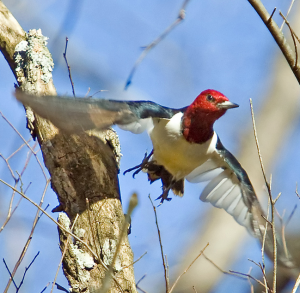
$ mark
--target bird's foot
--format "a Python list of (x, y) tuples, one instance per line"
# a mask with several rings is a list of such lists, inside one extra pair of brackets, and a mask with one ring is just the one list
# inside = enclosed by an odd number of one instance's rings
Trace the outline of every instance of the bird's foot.
[(144, 169), (147, 169), (149, 161), (149, 160), (153, 154), (153, 149), (149, 155), (147, 155), (147, 152), (145, 153), (142, 163), (132, 168), (128, 169), (122, 173), (124, 174), (122, 175), (126, 175), (125, 174), (134, 170), (137, 170), (133, 173), (132, 177), (134, 178), (138, 173)]
[(173, 200), (171, 199), (173, 198), (169, 197), (168, 196), (170, 189), (171, 188), (166, 188), (166, 190), (165, 188), (163, 192), (156, 200), (162, 199), (161, 200), (159, 204), (159, 206), (165, 201), (163, 200), (169, 201)]

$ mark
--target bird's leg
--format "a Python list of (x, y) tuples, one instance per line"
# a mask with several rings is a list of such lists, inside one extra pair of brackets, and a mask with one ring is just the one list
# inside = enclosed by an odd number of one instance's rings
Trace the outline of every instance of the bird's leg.
[(159, 206), (160, 205), (165, 201), (163, 200), (170, 201), (173, 199), (169, 197), (168, 198), (169, 192), (173, 187), (176, 183), (177, 181), (174, 179), (172, 179), (170, 183), (166, 186), (163, 181), (163, 193), (155, 200), (161, 199)]
[(134, 178), (136, 174), (137, 174), (144, 169), (147, 169), (149, 161), (149, 160), (153, 154), (153, 149), (149, 155), (147, 155), (147, 152), (145, 153), (144, 158), (141, 164), (138, 165), (123, 172), (123, 175), (125, 175), (125, 174), (134, 170), (137, 170), (132, 174), (133, 178)]

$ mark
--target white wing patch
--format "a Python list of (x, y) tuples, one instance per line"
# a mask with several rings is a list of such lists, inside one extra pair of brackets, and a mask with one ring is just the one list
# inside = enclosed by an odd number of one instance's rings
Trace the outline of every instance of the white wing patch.
[(236, 176), (231, 170), (225, 169), (216, 177), (209, 182), (200, 195), (200, 199), (205, 202), (210, 202), (214, 206), (226, 210), (239, 224), (244, 226), (251, 230), (250, 223), (250, 215), (248, 207), (244, 204), (242, 190), (240, 186), (240, 183)]
[(118, 124), (116, 125), (120, 128), (124, 130), (129, 131), (135, 134), (139, 134), (147, 130), (148, 132), (151, 131), (154, 125), (153, 126), (153, 121), (151, 117), (143, 119), (140, 119), (131, 123), (122, 125)]
[(218, 166), (213, 160), (209, 159), (207, 161), (195, 169), (189, 174), (186, 176), (186, 180), (192, 183), (195, 183), (208, 181), (214, 178), (218, 175), (224, 170)]
[(195, 169), (186, 177), (187, 181), (194, 183), (209, 181), (200, 196), (200, 199), (205, 202), (209, 202), (215, 207), (223, 209), (233, 216), (236, 221), (241, 225), (246, 227), (251, 232), (250, 219), (251, 215), (248, 208), (244, 203), (242, 191), (239, 181), (234, 172), (230, 170), (224, 161), (214, 156), (212, 158), (207, 160), (206, 162)]

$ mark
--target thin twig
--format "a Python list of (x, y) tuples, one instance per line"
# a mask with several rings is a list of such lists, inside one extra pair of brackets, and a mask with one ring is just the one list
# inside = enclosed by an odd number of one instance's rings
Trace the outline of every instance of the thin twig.
[(68, 69), (69, 77), (71, 84), (72, 88), (73, 96), (76, 97), (75, 92), (74, 85), (71, 74), (71, 69), (68, 63), (67, 56), (67, 51), (68, 41), (68, 37), (66, 37), (65, 53), (64, 51), (63, 56), (64, 58)]
[(161, 255), (164, 269), (164, 273), (166, 289), (166, 292), (169, 293), (169, 281), (167, 277), (167, 267), (165, 261), (164, 255), (162, 242), (161, 237), (160, 229), (159, 228), (157, 215), (156, 211), (156, 207), (155, 207), (151, 198), (150, 195), (148, 197), (152, 205), (154, 212), (155, 218), (157, 229), (159, 239)]
[[(252, 283), (250, 278), (248, 278), (248, 282), (250, 286), (251, 290), (251, 293), (254, 293), (254, 287)], [(252, 268), (251, 266), (248, 272), (248, 275), (250, 275), (252, 270)]]
[[(253, 127), (255, 140), (257, 148), (259, 159), (263, 175), (264, 179), (267, 189), (267, 190), (270, 195), (271, 191), (270, 186), (267, 180), (266, 175), (264, 168), (264, 167), (260, 150), (257, 133), (255, 120), (254, 115), (252, 100), (251, 98), (250, 100), (251, 114)], [(270, 198), (270, 199), (272, 203), (272, 198)]]
[(273, 10), (273, 11), (270, 16), (268, 20), (269, 23), (273, 17), (275, 12), (277, 8), (275, 7)]
[(48, 283), (43, 289), (40, 293), (42, 293), (47, 289), (50, 284), (50, 282), (48, 282)]
[(286, 210), (284, 210), (282, 216), (278, 213), (277, 213), (281, 223), (281, 229), (282, 243), (284, 251), (286, 256), (288, 256), (287, 243), (286, 244), (285, 230), (290, 221), (294, 214), (296, 210), (297, 206), (298, 205), (295, 205), (292, 211), (286, 221), (284, 223), (284, 218)]
[(209, 243), (206, 244), (206, 245), (200, 252), (197, 256), (190, 264), (178, 277), (171, 288), (169, 292), (170, 293), (172, 292), (180, 279), (190, 268), (195, 262), (203, 253), (205, 250), (209, 245)]
[[(32, 156), (32, 152), (30, 151), (28, 151), (26, 160), (23, 168), (20, 174), (22, 176), (24, 173), (27, 167)], [(38, 142), (36, 141), (32, 149), (34, 150), (38, 144)]]
[[(104, 279), (103, 280), (103, 284), (99, 292), (104, 293), (105, 293), (109, 290), (110, 286), (111, 278), (113, 275), (113, 273), (115, 265), (123, 240), (128, 228), (129, 220), (133, 211), (136, 207), (138, 203), (137, 194), (134, 193), (131, 197), (130, 200), (128, 208), (123, 225), (114, 254), (113, 258), (108, 270), (105, 275)], [(123, 292), (123, 289), (120, 287), (119, 289)]]
[(130, 84), (131, 84), (133, 76), (138, 66), (142, 61), (151, 49), (152, 49), (168, 35), (176, 26), (184, 20), (185, 16), (185, 10), (187, 5), (190, 0), (184, 0), (184, 2), (180, 9), (179, 13), (176, 19), (161, 35), (150, 44), (143, 49), (143, 51), (135, 62), (135, 63), (128, 77), (125, 85), (125, 89), (127, 89)]
[[(267, 218), (265, 226), (265, 230), (263, 236), (262, 246), (261, 250), (262, 254), (262, 261), (264, 270), (263, 274), (265, 277), (265, 258), (264, 253), (266, 237), (267, 236), (268, 224), (270, 223), (268, 219), (269, 219), (270, 205), (270, 198), (268, 197), (267, 214), (266, 218)], [(264, 278), (265, 286), (266, 289), (267, 287), (267, 282), (266, 278)], [(265, 292), (267, 293), (267, 291)]]
[(38, 252), (28, 266), (29, 267), (25, 267), (25, 270), (23, 276), (19, 285), (20, 286), (17, 286), (14, 280), (14, 276), (10, 271), (6, 263), (4, 257), (3, 260), (4, 264), (8, 272), (9, 272), (10, 278), (12, 281), (16, 289), (16, 292), (20, 292), (19, 291), (24, 281), (26, 274), (30, 267), (33, 263), (39, 254), (41, 252)]
[[(286, 15), (286, 19), (287, 18), (291, 10), (295, 0), (292, 0), (287, 13)], [(282, 31), (284, 24), (286, 21), (285, 17), (284, 20), (280, 28), (280, 31)]]
[[(48, 179), (45, 186), (39, 205), (37, 205), (38, 207), (32, 226), (31, 231), (29, 235), (21, 253), (18, 260), (15, 265), (12, 274), (13, 277), (15, 275), (24, 257), (31, 242), (33, 234), (35, 230), (37, 224), (40, 217), (39, 216), (40, 213), (39, 210), (41, 207), (43, 203), (46, 192), (48, 188), (49, 182), (50, 184), (50, 179)], [(8, 283), (4, 291), (4, 293), (6, 293), (8, 290), (11, 283), (11, 279), (9, 279)], [(19, 193), (16, 189), (14, 190)]]
[[(13, 214), (17, 208), (20, 202), (20, 200), (22, 197), (19, 200), (13, 211), (12, 212), (12, 207), (15, 194), (14, 190), (13, 193), (11, 197), (9, 206), (6, 219), (1, 228), (0, 229), (0, 234), (4, 228), (7, 224), (11, 218)], [(17, 186), (17, 182), (15, 182), (15, 189)]]
[[(100, 253), (97, 250), (98, 245), (96, 244), (96, 240), (93, 229), (91, 216), (90, 213), (90, 209), (89, 202), (88, 198), (86, 198), (87, 210), (88, 213), (89, 223), (91, 230), (93, 241), (93, 243), (96, 249), (96, 254), (98, 255), (98, 259), (101, 259)], [(115, 277), (111, 274), (112, 279), (113, 279), (120, 290), (122, 293), (123, 291), (123, 290), (120, 284)], [(103, 287), (102, 288), (103, 290)]]
[(297, 290), (300, 284), (300, 273), (296, 281), (292, 291), (291, 293), (296, 293)]
[(298, 82), (299, 84), (300, 82), (300, 69), (299, 65), (295, 66), (295, 59), (293, 51), (290, 47), (286, 39), (283, 34), (280, 30), (273, 18), (270, 19), (270, 16), (268, 12), (260, 0), (248, 0), (248, 1), (252, 6), (265, 24), (271, 34), (282, 52), (288, 63)]
[(298, 192), (298, 184), (296, 182), (296, 187), (295, 192), (298, 198), (300, 199), (300, 196)]
[(25, 277), (26, 274), (29, 269), (34, 262), (37, 257), (38, 256), (40, 252), (38, 250), (38, 252), (35, 256), (31, 262), (28, 267), (25, 267), (25, 271), (23, 275), (22, 279), (19, 285), (17, 292), (18, 292), (24, 281)]
[[(77, 236), (71, 232), (69, 231), (60, 224), (44, 210), (38, 205), (34, 202), (28, 197), (24, 194), (20, 192), (12, 186), (10, 185), (6, 182), (1, 179), (0, 178), (0, 182), (1, 182), (9, 187), (13, 190), (15, 191), (32, 204), (36, 207), (42, 212), (62, 230), (70, 235), (85, 246), (96, 259), (98, 259), (98, 257), (89, 246), (89, 245)], [(101, 263), (107, 270), (107, 266), (103, 263), (101, 259), (100, 260), (99, 260)]]
[[(10, 201), (8, 214), (6, 219), (4, 223), (0, 229), (0, 234), (1, 232), (7, 224), (12, 217), (16, 210), (20, 204), (20, 203), (23, 198), (24, 197), (20, 197), (16, 205), (12, 211), (11, 212), (13, 200), (14, 199), (15, 191), (13, 191), (13, 194)], [(30, 182), (24, 192), (25, 195), (27, 191), (31, 184), (31, 182)], [(16, 189), (17, 184), (16, 182), (15, 187)]]
[(248, 278), (246, 278), (242, 277), (230, 272), (229, 270), (229, 272), (225, 271), (221, 268), (212, 260), (204, 253), (203, 252), (203, 257), (208, 261), (218, 270), (222, 273), (226, 275), (230, 275), (237, 278), (243, 279), (244, 280)]
[(125, 269), (126, 268), (127, 268), (134, 265), (136, 263), (144, 257), (147, 253), (147, 251), (142, 255), (137, 259), (137, 260), (126, 266), (122, 267), (119, 271), (119, 272)]
[(3, 261), (5, 266), (7, 270), (14, 285), (17, 290), (18, 287), (15, 282), (13, 277), (9, 269), (7, 264), (6, 263), (5, 259), (3, 257)]
[(144, 274), (136, 284), (136, 288), (144, 293), (148, 293), (142, 289), (138, 286), (141, 281), (146, 277), (146, 273), (145, 276)]
[(98, 248), (98, 244), (97, 246), (95, 237), (92, 223), (90, 213), (90, 209), (89, 200), (90, 199), (86, 198), (86, 204), (88, 216), (89, 224), (91, 230), (92, 238), (94, 243), (93, 243), (96, 249), (96, 253), (97, 253), (99, 260), (100, 258), (100, 254), (97, 248)]
[(275, 204), (280, 197), (282, 193), (280, 192), (277, 197), (273, 200), (274, 204)]
[[(295, 34), (289, 23), (284, 15), (280, 12), (279, 13), (284, 20), (284, 21), (287, 25), (290, 31), (293, 41), (295, 49), (295, 62), (294, 67), (296, 68), (298, 61), (298, 53), (297, 44), (295, 38), (296, 35)], [(297, 37), (298, 42), (299, 42), (299, 38)]]
[(34, 151), (29, 144), (20, 133), (12, 124), (3, 114), (0, 110), (0, 114), (3, 118), (10, 126), (19, 136), (30, 150), (35, 157), (40, 167), (46, 181), (47, 181), (47, 177), (43, 167), (38, 157), (37, 158), (37, 153), (35, 152)]
[(169, 267), (167, 255), (165, 255), (165, 260), (167, 271), (166, 271), (168, 283), (169, 287), (170, 286), (169, 281), (170, 280), (169, 277)]
[[(54, 280), (52, 286), (50, 293), (52, 293), (54, 289), (54, 287), (56, 283), (56, 281), (59, 271), (61, 265), (66, 252), (68, 248), (69, 242), (71, 238), (71, 237), (69, 234), (64, 244), (64, 249), (58, 266)], [(76, 222), (78, 218), (78, 214), (77, 213), (74, 221), (71, 227), (70, 231), (72, 232)]]
[(5, 161), (8, 168), (11, 174), (11, 175), (16, 182), (18, 180), (15, 176), (13, 171), (12, 168), (11, 168), (7, 158), (5, 158), (0, 152), (0, 157)]
[(293, 209), (291, 213), (286, 221), (285, 225), (286, 227), (289, 223), (295, 212), (297, 208), (297, 204), (296, 204)]
[(254, 113), (253, 108), (252, 99), (250, 99), (250, 103), (252, 120), (254, 135), (257, 148), (257, 150), (262, 171), (265, 183), (267, 188), (271, 206), (272, 231), (273, 241), (273, 261), (274, 265), (273, 272), (273, 293), (276, 293), (277, 270), (277, 242), (276, 238), (275, 219), (275, 204), (278, 199), (280, 195), (274, 200), (272, 198), (271, 189), (270, 185), (267, 180), (263, 164), (263, 162), (259, 146), (258, 138), (256, 128)]
[(253, 263), (258, 267), (259, 267), (262, 272), (266, 288), (266, 293), (267, 293), (267, 289), (271, 288), (267, 280), (267, 277), (265, 273), (265, 269), (264, 265), (260, 264), (262, 263), (257, 263), (254, 261), (250, 259), (248, 259), (249, 261)]
[(270, 225), (271, 228), (273, 226), (272, 222), (267, 219), (265, 215), (261, 215), (261, 216), (266, 222), (266, 223)]
[(265, 284), (263, 283), (259, 280), (248, 274), (246, 274), (238, 272), (232, 270), (228, 271), (234, 274), (241, 275), (251, 279), (255, 281), (259, 284), (263, 286), (265, 289)]
[[(14, 155), (18, 153), (26, 144), (24, 142), (22, 145), (9, 156), (8, 155), (7, 160), (11, 159)], [(28, 144), (32, 139), (32, 138), (31, 136), (27, 142)]]

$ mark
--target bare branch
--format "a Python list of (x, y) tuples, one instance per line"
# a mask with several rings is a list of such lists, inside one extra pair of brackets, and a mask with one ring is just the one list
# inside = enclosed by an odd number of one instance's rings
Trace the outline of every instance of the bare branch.
[[(110, 286), (111, 277), (113, 274), (113, 272), (118, 255), (122, 244), (123, 239), (127, 231), (129, 223), (130, 223), (129, 220), (133, 211), (136, 207), (138, 203), (137, 193), (136, 195), (135, 193), (131, 196), (126, 216), (123, 225), (116, 249), (114, 253), (113, 259), (110, 265), (105, 277), (103, 281), (103, 284), (100, 291), (98, 292), (105, 293), (109, 290)], [(120, 288), (122, 291), (123, 292), (122, 288)]]
[(137, 260), (130, 264), (121, 268), (122, 269), (118, 271), (120, 271), (126, 268), (128, 268), (128, 267), (133, 265), (142, 259), (147, 253), (147, 250), (145, 253), (140, 256)]
[(272, 12), (268, 20), (268, 22), (272, 19), (277, 8), (275, 7)]
[[(71, 235), (68, 235), (66, 242), (65, 240), (65, 245), (64, 250), (61, 257), (56, 273), (55, 277), (53, 281), (52, 287), (50, 293), (52, 293), (54, 289), (54, 287), (56, 283), (56, 281), (59, 271), (61, 265), (63, 260), (68, 247), (70, 239), (71, 239)], [(77, 213), (75, 220), (74, 220), (71, 228), (70, 231), (73, 232), (73, 229), (78, 218), (78, 214)]]
[[(3, 118), (11, 127), (19, 136), (30, 150), (35, 157), (39, 165), (44, 176), (46, 181), (47, 181), (47, 177), (43, 167), (38, 157), (37, 156), (37, 151), (36, 153), (33, 149), (20, 133), (12, 124), (3, 114), (0, 110), (0, 114)], [(1, 5), (1, 1), (0, 3)]]
[(275, 204), (278, 199), (280, 195), (280, 193), (274, 201), (272, 198), (271, 189), (270, 185), (267, 180), (264, 168), (261, 154), (259, 146), (258, 138), (256, 128), (254, 114), (252, 102), (252, 99), (250, 99), (251, 115), (252, 116), (253, 128), (257, 150), (262, 171), (264, 179), (268, 192), (270, 202), (271, 206), (271, 216), (272, 222), (271, 220), (272, 225), (273, 245), (273, 261), (274, 265), (273, 272), (273, 292), (276, 293), (276, 288), (277, 268), (277, 242), (276, 238), (275, 219)]
[(73, 80), (72, 81), (71, 69), (68, 63), (67, 56), (67, 51), (68, 41), (68, 37), (66, 37), (65, 52), (64, 51), (63, 56), (65, 60), (67, 67), (69, 75), (69, 77), (71, 84), (72, 88), (73, 96), (76, 97), (75, 92)]
[(164, 256), (163, 247), (162, 243), (160, 230), (159, 228), (157, 215), (156, 211), (156, 207), (155, 207), (151, 198), (150, 195), (148, 196), (153, 208), (155, 216), (155, 218), (157, 229), (159, 239), (161, 254), (164, 270), (165, 283), (166, 287), (166, 292), (169, 293), (169, 281), (167, 277), (168, 276), (167, 267)]
[[(52, 221), (61, 229), (65, 232), (70, 235), (85, 246), (97, 260), (98, 258), (98, 257), (91, 249), (88, 245), (87, 243), (82, 240), (77, 236), (71, 232), (66, 229), (61, 225), (54, 219), (43, 209), (24, 194), (20, 192), (12, 186), (7, 183), (1, 179), (0, 178), (0, 182), (1, 182), (9, 187), (13, 190), (18, 193), (36, 207), (43, 213)], [(107, 268), (107, 266), (103, 263), (102, 263), (105, 268)]]
[[(286, 19), (287, 18), (291, 10), (295, 0), (292, 0), (286, 15)], [(282, 31), (284, 24), (286, 21), (285, 17), (284, 20), (280, 28), (280, 31)]]
[(190, 268), (195, 262), (203, 253), (205, 250), (209, 245), (209, 243), (206, 244), (206, 245), (200, 252), (187, 268), (183, 271), (181, 275), (178, 276), (178, 277), (171, 288), (169, 292), (170, 293), (172, 292), (180, 279)]
[(222, 273), (226, 275), (230, 275), (238, 278), (245, 279), (246, 279), (246, 278), (239, 276), (236, 275), (236, 274), (229, 272), (226, 271), (221, 268), (212, 260), (204, 253), (203, 252), (203, 257), (208, 261), (218, 270)]
[(296, 293), (297, 290), (300, 284), (300, 273), (296, 281), (292, 291), (291, 293)]
[(298, 82), (299, 84), (300, 82), (300, 68), (298, 64), (295, 66), (295, 61), (294, 54), (287, 42), (287, 41), (280, 29), (275, 22), (270, 16), (266, 9), (260, 0), (248, 0), (248, 1), (256, 11), (261, 18), (272, 35), (276, 42), (286, 59)]
[[(17, 262), (16, 263), (13, 271), (11, 275), (13, 277), (16, 273), (24, 257), (31, 242), (33, 234), (35, 230), (37, 224), (40, 217), (39, 215), (40, 213), (39, 209), (41, 209), (48, 186), (50, 182), (50, 179), (48, 179), (45, 186), (39, 205), (35, 205), (39, 208), (38, 209), (36, 213), (35, 218), (33, 222), (32, 228), (28, 238), (25, 244)], [(8, 290), (12, 280), (12, 278), (10, 278), (6, 287), (4, 291), (4, 293), (8, 292)], [(14, 192), (15, 191), (19, 193), (15, 188)]]
[(231, 273), (239, 275), (244, 276), (251, 279), (255, 281), (259, 284), (263, 286), (265, 289), (265, 284), (263, 283), (259, 280), (248, 274), (246, 274), (238, 272), (232, 270), (228, 271), (231, 272)]
[(180, 10), (177, 18), (161, 35), (150, 44), (143, 49), (143, 51), (138, 58), (135, 63), (128, 77), (125, 85), (125, 89), (127, 89), (131, 83), (132, 81), (133, 76), (138, 66), (146, 56), (151, 49), (152, 49), (168, 35), (176, 26), (184, 20), (185, 16), (185, 10), (187, 5), (190, 0), (184, 0), (184, 2)]
[(295, 38), (296, 37), (299, 43), (299, 39), (294, 32), (291, 27), (289, 23), (282, 13), (280, 11), (279, 13), (284, 20), (287, 25), (289, 29), (293, 40), (295, 51), (295, 62), (294, 67), (296, 67), (298, 63), (298, 53), (297, 44)]
[(144, 274), (136, 284), (136, 288), (143, 292), (144, 293), (148, 293), (142, 289), (138, 286), (141, 281), (146, 277), (146, 273), (145, 276)]

